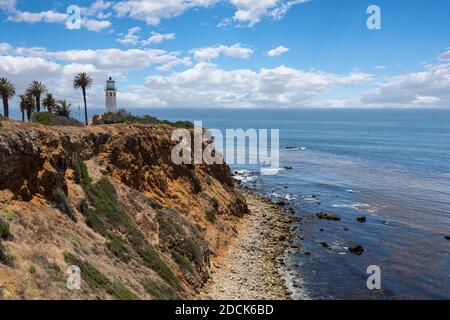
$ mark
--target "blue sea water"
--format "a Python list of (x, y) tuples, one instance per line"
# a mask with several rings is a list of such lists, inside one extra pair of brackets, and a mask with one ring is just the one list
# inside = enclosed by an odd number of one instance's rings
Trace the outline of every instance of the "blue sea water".
[[(299, 279), (301, 288), (292, 290), (305, 290), (312, 299), (394, 299), (401, 298), (450, 299), (450, 241), (445, 239), (445, 235), (450, 235), (450, 110), (365, 110), (351, 109), (329, 110), (311, 110), (161, 109), (136, 109), (128, 111), (137, 114), (150, 114), (162, 119), (202, 121), (204, 127), (222, 129), (253, 128), (280, 129), (280, 158), (282, 167), (293, 167), (289, 170), (281, 170), (277, 175), (262, 176), (256, 166), (232, 166), (233, 170), (248, 169), (252, 176), (246, 183), (248, 187), (277, 201), (285, 200), (303, 220), (299, 222), (295, 243), (304, 253), (290, 252), (291, 279)], [(381, 267), (381, 290), (369, 291), (366, 286), (367, 268), (370, 264)], [(342, 218), (339, 222), (318, 220), (315, 214), (322, 211), (336, 213)], [(361, 244), (365, 251), (359, 256), (349, 253), (347, 247)], [(357, 216), (366, 216), (367, 220), (364, 224), (356, 221)], [(288, 151), (286, 147), (299, 147)], [(321, 242), (327, 242), (328, 248), (323, 246)], [(97, 109), (91, 113), (100, 113)]]

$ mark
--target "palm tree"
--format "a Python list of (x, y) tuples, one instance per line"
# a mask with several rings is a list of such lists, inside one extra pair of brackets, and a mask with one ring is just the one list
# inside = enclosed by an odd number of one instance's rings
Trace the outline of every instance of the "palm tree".
[(26, 100), (26, 96), (25, 94), (21, 94), (20, 96), (19, 94), (20, 103), (19, 101), (19, 106), (22, 116), (22, 122), (25, 122), (25, 113), (27, 109)]
[(0, 77), (0, 95), (2, 96), (4, 113), (4, 117), (7, 118), (9, 117), (9, 99), (14, 96), (16, 92), (15, 89), (16, 89), (14, 85), (7, 79), (2, 77), (1, 79)]
[(57, 105), (56, 108), (56, 113), (59, 117), (60, 116), (68, 118), (70, 117), (71, 110), (71, 105), (69, 102), (68, 104), (66, 100), (59, 100)]
[(34, 80), (28, 87), (27, 92), (28, 93), (32, 95), (35, 99), (36, 107), (37, 112), (40, 112), (40, 100), (42, 95), (46, 92), (47, 92), (47, 88), (45, 85), (38, 81)]
[[(26, 111), (28, 123), (30, 121), (32, 114), (35, 111), (36, 107), (35, 101), (34, 97), (30, 94), (26, 92), (24, 95), (22, 95), (21, 96), (21, 101), (20, 108)], [(23, 103), (22, 100), (22, 96), (23, 96)]]
[(57, 104), (55, 99), (51, 93), (47, 93), (44, 99), (43, 100), (42, 105), (50, 112), (54, 112)]
[(88, 75), (86, 73), (82, 72), (83, 73), (78, 73), (75, 77), (73, 83), (74, 88), (77, 89), (81, 89), (82, 91), (84, 101), (85, 113), (85, 119), (86, 127), (88, 124), (87, 106), (86, 97), (86, 89), (92, 88), (91, 87), (93, 82), (92, 78)]

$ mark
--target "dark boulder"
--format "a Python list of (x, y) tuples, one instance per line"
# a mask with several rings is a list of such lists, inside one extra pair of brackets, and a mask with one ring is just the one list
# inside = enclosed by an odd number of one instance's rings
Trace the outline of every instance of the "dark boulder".
[(360, 216), (356, 218), (357, 221), (361, 223), (365, 223), (367, 219), (365, 216)]
[(362, 255), (364, 252), (365, 251), (363, 247), (359, 245), (351, 247), (348, 248), (348, 250), (352, 253), (358, 255)]
[(316, 214), (317, 217), (322, 220), (323, 219), (335, 221), (339, 221), (342, 219), (339, 216), (333, 213), (329, 213), (321, 212)]

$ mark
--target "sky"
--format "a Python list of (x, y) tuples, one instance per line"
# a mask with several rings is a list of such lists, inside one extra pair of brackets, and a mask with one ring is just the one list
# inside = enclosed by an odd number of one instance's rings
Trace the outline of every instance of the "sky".
[[(76, 1), (0, 0), (0, 77), (8, 77), (16, 86), (19, 95), (33, 79), (42, 81), (57, 98), (67, 99), (74, 105), (82, 104), (81, 94), (72, 87), (74, 74), (87, 71), (94, 80), (94, 86), (88, 92), (88, 104), (94, 107), (104, 107), (104, 83), (110, 75), (116, 80), (118, 88), (118, 106), (124, 108), (360, 108), (450, 108), (450, 1), (446, 0), (142, 0), (88, 0)], [(373, 12), (366, 12), (371, 4), (380, 8), (380, 29), (368, 29), (367, 20), (373, 21)], [(13, 108), (17, 106), (17, 95), (11, 102)]]

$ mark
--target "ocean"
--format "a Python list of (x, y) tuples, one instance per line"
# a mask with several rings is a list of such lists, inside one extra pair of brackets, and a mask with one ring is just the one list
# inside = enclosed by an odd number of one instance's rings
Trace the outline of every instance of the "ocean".
[[(304, 253), (292, 252), (289, 257), (292, 278), (301, 277), (301, 287), (312, 299), (394, 299), (399, 298), (450, 299), (450, 242), (444, 238), (450, 233), (450, 111), (438, 110), (188, 110), (133, 110), (134, 113), (150, 113), (160, 118), (171, 120), (202, 120), (205, 128), (230, 129), (264, 128), (280, 130), (280, 167), (293, 167), (289, 170), (282, 170), (276, 175), (260, 175), (258, 167), (233, 165), (232, 170), (243, 170), (246, 186), (276, 201), (283, 200), (303, 219), (298, 225), (296, 243)], [(369, 276), (366, 268), (375, 264), (381, 268), (381, 290), (368, 290), (366, 280)], [(318, 220), (315, 214), (322, 211), (338, 214), (341, 218), (339, 222)], [(360, 244), (365, 250), (361, 256), (350, 253), (346, 248)], [(365, 224), (356, 221), (357, 216), (366, 216)]]
[[(450, 299), (450, 241), (444, 237), (450, 234), (450, 110), (375, 110), (345, 109), (332, 110), (316, 109), (312, 110), (198, 109), (136, 109), (128, 111), (137, 114), (149, 114), (162, 119), (203, 121), (203, 127), (222, 129), (252, 128), (279, 129), (281, 170), (275, 175), (260, 175), (257, 166), (236, 165), (231, 168), (242, 178), (245, 186), (276, 201), (284, 201), (302, 220), (297, 224), (295, 243), (301, 250), (289, 252), (290, 280), (296, 279), (301, 288), (291, 290), (306, 291), (311, 299)], [(368, 290), (366, 283), (368, 277), (367, 268), (373, 264), (381, 268), (381, 290)], [(330, 212), (341, 216), (341, 221), (320, 220), (315, 216), (319, 212)], [(348, 247), (360, 245), (365, 249), (361, 256), (349, 252)], [(367, 220), (363, 224), (355, 219), (364, 215)]]

